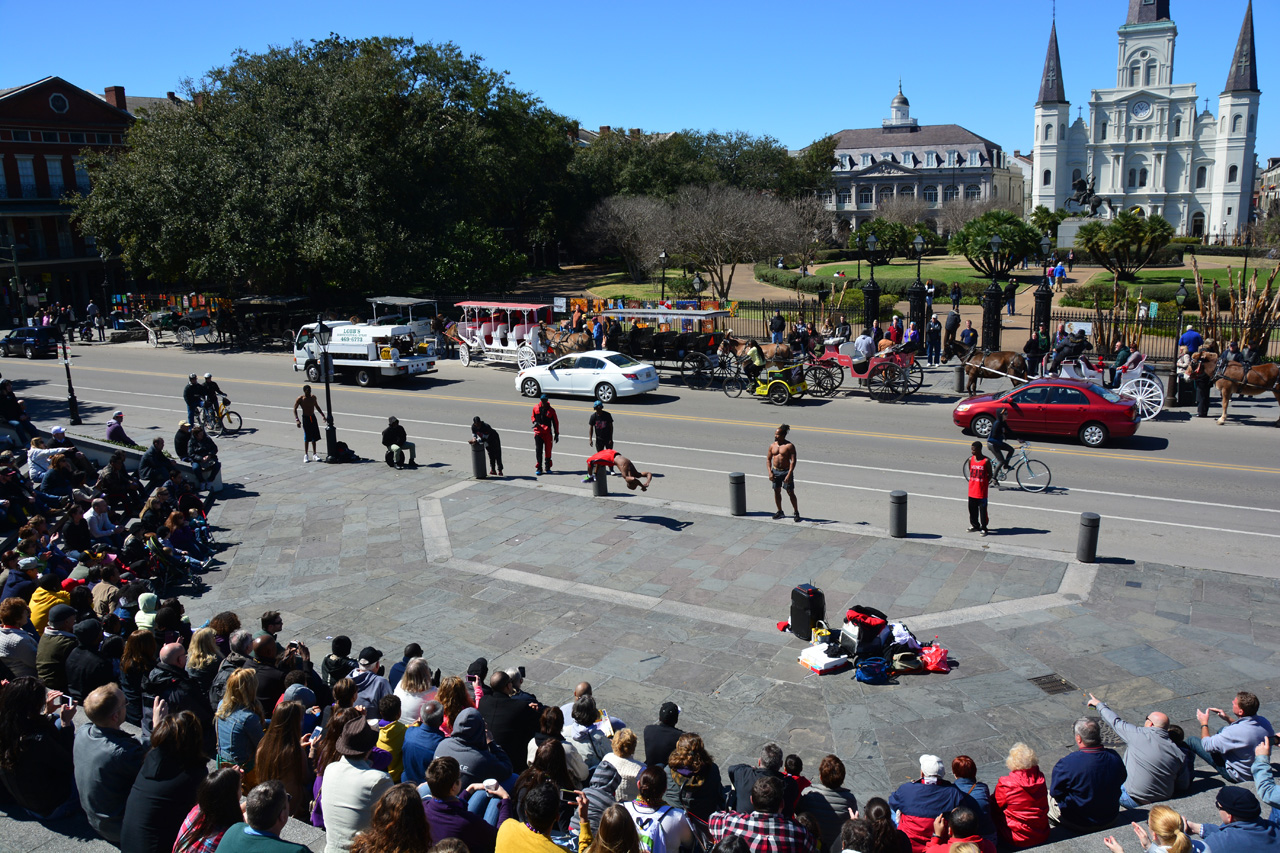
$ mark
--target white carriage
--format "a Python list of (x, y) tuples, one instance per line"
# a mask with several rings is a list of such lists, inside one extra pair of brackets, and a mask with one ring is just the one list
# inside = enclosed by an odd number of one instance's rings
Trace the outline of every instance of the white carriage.
[[(1135, 401), (1142, 420), (1153, 420), (1163, 409), (1165, 396), (1164, 389), (1152, 368), (1146, 364), (1146, 356), (1135, 351), (1119, 370), (1118, 393)], [(1105, 370), (1100, 363), (1095, 367), (1085, 356), (1072, 361), (1064, 361), (1060, 366), (1059, 376), (1100, 384), (1107, 384)]]
[(457, 342), (459, 360), (464, 367), (481, 362), (512, 365), (525, 369), (549, 361), (551, 357), (542, 331), (543, 325), (552, 322), (552, 306), (543, 304), (467, 301), (456, 304), (462, 311), (462, 318), (450, 327), (447, 333)]

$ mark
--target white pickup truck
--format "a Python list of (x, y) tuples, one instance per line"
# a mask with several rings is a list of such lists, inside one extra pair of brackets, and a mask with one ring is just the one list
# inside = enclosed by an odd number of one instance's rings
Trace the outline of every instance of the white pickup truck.
[[(352, 378), (361, 388), (376, 385), (383, 378), (404, 377), (427, 373), (436, 369), (435, 355), (416, 355), (414, 334), (408, 326), (390, 325), (354, 324), (348, 321), (326, 321), (325, 325), (331, 330), (332, 336), (327, 349), (334, 375)], [(295, 337), (293, 367), (295, 371), (304, 371), (311, 382), (323, 382), (322, 348), (315, 335), (316, 323), (302, 326)]]

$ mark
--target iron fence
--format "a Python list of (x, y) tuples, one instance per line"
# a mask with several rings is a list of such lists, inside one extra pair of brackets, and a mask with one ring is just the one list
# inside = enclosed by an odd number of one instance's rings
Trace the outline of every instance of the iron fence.
[[(1128, 336), (1131, 342), (1140, 326), (1142, 334), (1139, 348), (1150, 361), (1171, 363), (1177, 360), (1179, 339), (1190, 324), (1203, 333), (1204, 329), (1197, 316), (1189, 318), (1182, 314), (1172, 314), (1155, 318), (1136, 319), (1131, 313), (1128, 317)], [(1070, 330), (1084, 324), (1090, 331), (1090, 337), (1096, 348), (1098, 344), (1093, 327), (1098, 319), (1095, 311), (1053, 311), (1051, 315), (1054, 331), (1062, 323)], [(1224, 317), (1218, 323), (1223, 340), (1242, 339), (1247, 324), (1239, 322), (1232, 323)], [(1280, 323), (1273, 325), (1265, 339), (1266, 343), (1264, 357), (1280, 357)], [(1105, 323), (1111, 328), (1114, 316), (1113, 312), (1104, 311), (1102, 315)]]

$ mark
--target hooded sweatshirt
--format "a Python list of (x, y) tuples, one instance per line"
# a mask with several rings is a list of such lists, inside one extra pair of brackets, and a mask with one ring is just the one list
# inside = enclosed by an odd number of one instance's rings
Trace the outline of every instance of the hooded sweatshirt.
[(379, 701), (385, 696), (390, 695), (393, 691), (386, 678), (376, 673), (357, 668), (348, 675), (355, 683), (357, 690), (357, 696), (354, 704), (363, 706), (366, 710), (366, 717), (371, 720), (377, 720), (379, 716), (378, 707)]
[(440, 743), (435, 754), (436, 758), (451, 756), (458, 761), (461, 771), (461, 781), (464, 788), (472, 783), (492, 778), (502, 783), (512, 775), (511, 763), (498, 744), (488, 744), (486, 740), (484, 719), (477, 709), (467, 708), (460, 712), (453, 725), (452, 735)]
[(153, 629), (158, 602), (158, 597), (155, 593), (147, 592), (141, 594), (138, 599), (139, 609), (135, 616), (135, 623), (138, 629), (147, 630)]
[(102, 634), (100, 625), (94, 620), (86, 620), (76, 624), (73, 629), (78, 645), (70, 653), (65, 664), (69, 693), (77, 702), (82, 703), (91, 691), (115, 680), (114, 668), (110, 660), (99, 651)]

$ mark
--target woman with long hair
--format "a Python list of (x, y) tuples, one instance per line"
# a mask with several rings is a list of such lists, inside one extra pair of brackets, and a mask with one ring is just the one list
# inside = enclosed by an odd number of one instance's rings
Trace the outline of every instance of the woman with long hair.
[(664, 799), (667, 804), (682, 808), (704, 822), (708, 821), (711, 814), (725, 807), (721, 773), (712, 756), (708, 753), (700, 736), (695, 733), (684, 733), (679, 738), (668, 760), (669, 777)]
[(312, 743), (310, 749), (311, 760), (315, 778), (312, 790), (310, 821), (312, 825), (324, 829), (324, 824), (321, 806), (321, 788), (324, 772), (328, 765), (340, 757), (337, 748), (339, 738), (345, 725), (352, 720), (365, 718), (365, 713), (351, 706), (333, 710), (320, 739)]
[(375, 805), (369, 827), (355, 837), (349, 849), (351, 853), (426, 853), (431, 848), (430, 837), (421, 798), (415, 786), (407, 783), (393, 786), (385, 792)]
[(998, 836), (1006, 844), (1020, 849), (1045, 843), (1049, 837), (1048, 796), (1045, 778), (1039, 768), (1036, 752), (1024, 743), (1018, 742), (1011, 748), (1005, 762), (1011, 772), (998, 780), (993, 796), (994, 814)]
[(444, 710), (444, 721), (441, 726), (441, 731), (447, 736), (452, 733), (452, 723), (463, 710), (475, 707), (464, 680), (458, 676), (447, 676), (442, 680), (435, 699), (440, 702)]
[[(624, 809), (639, 831), (644, 832), (649, 850), (658, 846), (657, 837), (660, 833), (663, 849), (676, 850), (690, 847), (693, 838), (691, 828), (683, 810), (664, 806), (664, 796), (667, 785), (667, 775), (657, 767), (645, 767), (636, 781), (638, 796), (622, 805)], [(602, 838), (604, 823), (603, 818), (601, 822)]]
[(556, 706), (547, 706), (542, 710), (539, 721), (539, 731), (535, 733), (528, 745), (526, 763), (531, 764), (534, 760), (537, 751), (545, 742), (552, 741), (561, 743), (564, 748), (566, 763), (570, 775), (574, 782), (570, 789), (578, 789), (587, 784), (591, 776), (591, 772), (580, 754), (568, 744), (563, 735), (564, 719), (562, 710)]
[(0, 781), (27, 814), (38, 820), (54, 820), (78, 810), (78, 800), (73, 779), (74, 704), (59, 707), (57, 691), (47, 695), (43, 682), (32, 676), (25, 676), (13, 680), (0, 689)]
[(399, 721), (407, 726), (417, 725), (421, 707), (424, 703), (435, 698), (436, 692), (431, 684), (432, 674), (430, 666), (426, 659), (419, 657), (409, 661), (400, 680), (395, 686), (394, 693), (401, 701), (401, 713)]
[(204, 755), (202, 725), (193, 712), (183, 711), (162, 719), (152, 731), (149, 750), (128, 798), (123, 820), (120, 847), (132, 853), (171, 853), (185, 817), (196, 803), (199, 786), (207, 774), (207, 761)]
[(579, 853), (640, 853), (641, 849), (639, 835), (633, 818), (624, 807), (618, 804), (609, 805), (604, 811), (599, 822), (597, 833), (593, 838), (588, 815), (588, 805), (585, 797), (580, 797), (578, 808), (580, 821), (579, 844)]
[(167, 495), (162, 488), (152, 495), (145, 503), (140, 518), (144, 532), (151, 533), (157, 531), (165, 522), (171, 510), (166, 503)]
[[(1151, 832), (1150, 836), (1137, 822), (1132, 824), (1140, 848), (1148, 853), (1203, 853), (1207, 849), (1205, 843), (1199, 839), (1192, 839), (1186, 834), (1184, 818), (1176, 811), (1167, 805), (1154, 805), (1149, 812), (1147, 825)], [(1123, 849), (1113, 836), (1107, 836), (1102, 841), (1112, 853), (1124, 853)]]
[(311, 733), (302, 731), (305, 709), (298, 701), (285, 701), (277, 705), (268, 728), (256, 751), (255, 768), (258, 782), (280, 780), (291, 798), (291, 817), (306, 819), (314, 780), (308, 759), (308, 750), (312, 744)]
[(892, 812), (887, 801), (879, 796), (867, 800), (862, 815), (870, 826), (871, 843), (867, 853), (911, 853), (912, 847), (910, 839), (904, 831), (898, 830), (893, 820)]
[(257, 698), (258, 686), (257, 672), (249, 666), (234, 671), (229, 677), (224, 695), (215, 714), (215, 725), (217, 736), (219, 766), (238, 765), (244, 773), (246, 790), (252, 788), (255, 783), (253, 772), (257, 748), (264, 735), (264, 713)]
[(143, 683), (158, 661), (158, 647), (154, 633), (144, 629), (139, 629), (132, 632), (126, 640), (120, 664), (122, 677), (121, 685), (126, 697), (126, 721), (136, 726), (141, 726), (143, 709), (142, 688)]
[(623, 803), (635, 798), (638, 793), (637, 778), (647, 765), (633, 759), (637, 743), (637, 739), (632, 729), (623, 729), (616, 732), (611, 740), (612, 752), (603, 758), (596, 772), (601, 773), (612, 771), (620, 780), (614, 785), (616, 802)]
[(188, 645), (188, 659), (186, 669), (199, 683), (203, 692), (208, 693), (222, 658), (216, 646), (214, 630), (210, 627), (202, 627), (193, 634)]
[(189, 554), (202, 562), (212, 557), (212, 552), (204, 543), (200, 542), (186, 514), (180, 511), (173, 511), (168, 517), (165, 525), (169, 531), (168, 538), (170, 546), (176, 550)]
[(227, 829), (244, 819), (240, 808), (241, 773), (233, 767), (218, 769), (201, 781), (197, 793), (197, 802), (187, 815), (179, 831), (172, 853), (214, 853)]
[(354, 681), (348, 677), (340, 679), (334, 683), (331, 690), (334, 701), (323, 709), (320, 722), (321, 726), (327, 729), (331, 719), (338, 711), (352, 708), (358, 692)]
[(230, 653), (230, 635), (242, 626), (236, 613), (229, 611), (224, 611), (213, 616), (209, 621), (208, 625), (215, 633), (215, 644), (220, 655), (225, 658)]

